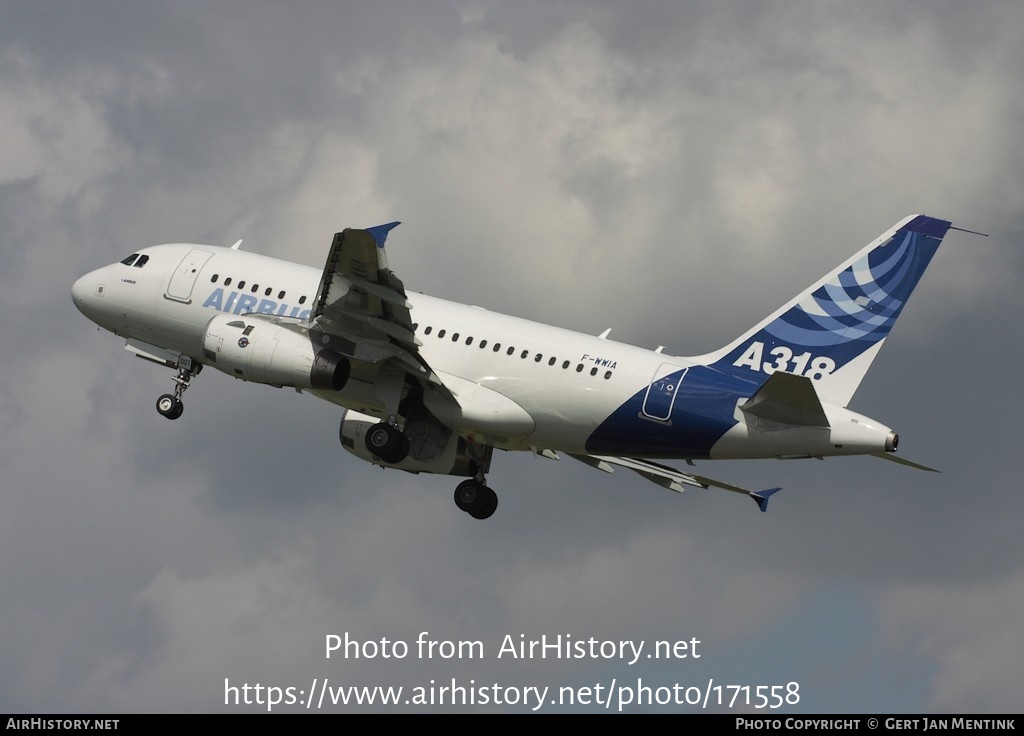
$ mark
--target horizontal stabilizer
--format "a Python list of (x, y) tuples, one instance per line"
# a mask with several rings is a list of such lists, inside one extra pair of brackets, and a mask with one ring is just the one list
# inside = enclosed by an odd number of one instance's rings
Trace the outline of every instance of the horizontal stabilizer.
[(771, 375), (752, 397), (743, 404), (741, 408), (746, 413), (781, 423), (806, 426), (828, 427), (829, 423), (811, 379), (787, 373), (777, 372)]
[(877, 453), (871, 453), (872, 456), (882, 459), (887, 460), (910, 467), (921, 470), (940, 473), (942, 471), (920, 464), (914, 462), (895, 455), (895, 454), (887, 452), (881, 452)]
[(714, 487), (749, 496), (754, 499), (762, 511), (766, 511), (768, 498), (781, 488), (775, 488), (754, 492), (735, 485), (698, 475), (692, 475), (646, 459), (593, 455), (581, 455), (573, 454), (572, 457), (590, 466), (606, 472), (612, 472), (612, 465), (630, 469), (650, 481), (675, 492), (682, 493), (685, 485), (706, 489)]

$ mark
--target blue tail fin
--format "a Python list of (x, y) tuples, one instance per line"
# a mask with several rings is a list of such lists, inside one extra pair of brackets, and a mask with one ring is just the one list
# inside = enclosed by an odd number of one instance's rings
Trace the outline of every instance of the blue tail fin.
[(950, 226), (950, 222), (921, 215), (913, 215), (906, 218), (734, 342), (701, 359), (716, 370), (760, 382), (776, 370), (812, 378), (821, 400), (842, 406), (847, 405)]

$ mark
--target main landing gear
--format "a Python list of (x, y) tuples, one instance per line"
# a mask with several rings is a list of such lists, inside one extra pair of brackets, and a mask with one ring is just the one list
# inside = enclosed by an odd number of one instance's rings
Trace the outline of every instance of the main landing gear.
[(410, 443), (408, 437), (395, 423), (385, 421), (377, 424), (370, 428), (365, 437), (365, 444), (368, 451), (385, 462), (391, 464), (398, 464), (408, 456), (410, 448)]
[(174, 379), (176, 385), (173, 394), (165, 394), (160, 396), (156, 403), (157, 412), (167, 418), (173, 420), (181, 416), (183, 411), (182, 394), (188, 389), (192, 377), (199, 374), (203, 366), (195, 362), (189, 356), (181, 355), (178, 360), (177, 367), (178, 372)]
[[(466, 439), (465, 447), (472, 460), (468, 464), (469, 473), (455, 473), (466, 474), (474, 473), (475, 477), (463, 481), (455, 489), (454, 500), (459, 509), (478, 519), (488, 519), (497, 508), (498, 502), (496, 493), (486, 485), (484, 474), (490, 465), (491, 447), (481, 448)], [(375, 457), (387, 464), (394, 465), (399, 464), (410, 455), (410, 440), (405, 431), (398, 427), (396, 417), (390, 415), (387, 420), (375, 424), (366, 431), (364, 442), (367, 450)], [(413, 430), (414, 435), (420, 440), (418, 433)], [(463, 442), (457, 438), (451, 441)], [(411, 427), (407, 420), (406, 428)]]
[(456, 488), (454, 494), (454, 501), (458, 508), (477, 519), (487, 519), (496, 511), (498, 500), (496, 493), (486, 485), (485, 473), (489, 471), (493, 448), (486, 446), (480, 446), (467, 438), (466, 443), (466, 450), (472, 459), (471, 472), (475, 472), (475, 477), (462, 481)]
[(454, 494), (454, 500), (459, 509), (466, 512), (477, 519), (485, 519), (490, 517), (497, 508), (498, 500), (496, 493), (480, 480), (474, 478), (463, 481), (456, 488)]

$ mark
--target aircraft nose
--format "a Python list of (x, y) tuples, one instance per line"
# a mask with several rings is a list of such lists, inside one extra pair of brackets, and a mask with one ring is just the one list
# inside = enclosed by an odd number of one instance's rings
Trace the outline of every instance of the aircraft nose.
[(80, 312), (93, 320), (99, 298), (103, 293), (102, 278), (99, 270), (85, 274), (75, 281), (70, 289), (73, 302)]
[(73, 283), (71, 290), (72, 299), (76, 306), (80, 309), (87, 291), (87, 284), (85, 284), (85, 277), (81, 277)]
[(71, 289), (72, 300), (77, 308), (84, 313), (84, 307), (87, 299), (91, 293), (92, 289), (91, 273), (81, 277), (74, 282)]

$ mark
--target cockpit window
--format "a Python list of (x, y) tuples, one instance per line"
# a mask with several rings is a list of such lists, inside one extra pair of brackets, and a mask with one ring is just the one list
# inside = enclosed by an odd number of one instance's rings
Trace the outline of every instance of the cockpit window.
[(122, 260), (121, 263), (128, 266), (131, 266), (139, 255), (138, 253), (134, 253)]
[(147, 263), (149, 259), (149, 255), (141, 255), (138, 259), (134, 264), (134, 267), (141, 268)]

